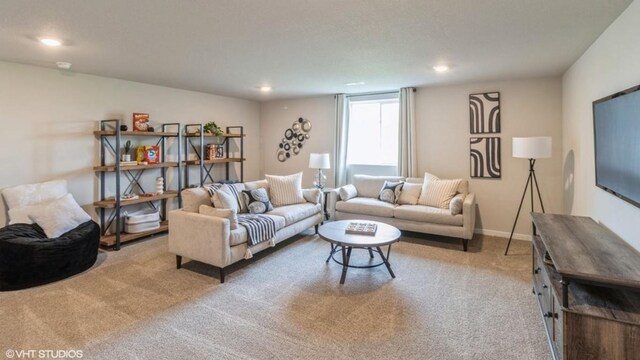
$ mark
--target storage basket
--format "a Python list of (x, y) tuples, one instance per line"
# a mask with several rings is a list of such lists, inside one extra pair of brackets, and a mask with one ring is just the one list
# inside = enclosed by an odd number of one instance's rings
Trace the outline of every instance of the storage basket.
[(158, 210), (148, 209), (129, 214), (125, 216), (124, 223), (124, 231), (128, 233), (138, 233), (158, 229), (160, 226), (160, 215)]

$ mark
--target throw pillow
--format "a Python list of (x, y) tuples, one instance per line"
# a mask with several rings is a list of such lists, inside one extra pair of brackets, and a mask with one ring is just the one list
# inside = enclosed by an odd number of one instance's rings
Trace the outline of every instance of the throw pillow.
[(452, 215), (457, 215), (462, 213), (464, 200), (465, 196), (464, 194), (457, 194), (451, 199), (449, 207)]
[(66, 180), (55, 180), (48, 182), (33, 184), (20, 185), (4, 189), (2, 193), (9, 212), (9, 224), (23, 223), (32, 224), (33, 222), (28, 216), (32, 210), (31, 206), (35, 206), (47, 203), (60, 198), (68, 193), (67, 184)]
[(209, 186), (208, 190), (211, 195), (211, 200), (213, 204), (216, 208), (225, 209), (234, 209), (237, 213), (241, 212), (238, 192), (230, 186), (225, 184), (225, 185), (214, 184), (214, 185)]
[(199, 213), (204, 215), (211, 216), (228, 219), (230, 222), (230, 230), (234, 230), (238, 228), (238, 223), (237, 212), (233, 209), (219, 209), (206, 205), (200, 205), (199, 209)]
[(358, 195), (357, 190), (355, 186), (351, 184), (344, 186), (340, 188), (339, 192), (340, 198), (343, 201), (347, 201), (350, 199), (354, 198)]
[(418, 202), (422, 188), (422, 184), (414, 183), (409, 183), (405, 182), (401, 190), (399, 197), (397, 201), (398, 204), (411, 205), (416, 205)]
[(282, 206), (302, 203), (306, 202), (303, 195), (301, 183), (302, 181), (302, 172), (296, 174), (285, 176), (266, 175), (266, 179), (269, 185), (271, 201), (274, 206)]
[(42, 228), (48, 238), (56, 238), (69, 231), (92, 219), (77, 203), (70, 193), (60, 198), (40, 207), (34, 211), (29, 215), (30, 219)]
[(265, 188), (259, 188), (254, 190), (243, 190), (242, 192), (246, 205), (250, 214), (258, 214), (265, 213), (274, 209)]
[(456, 195), (457, 189), (461, 180), (460, 179), (450, 180), (428, 180), (426, 177), (419, 200), (419, 204), (429, 206), (447, 209), (449, 206), (451, 199)]
[(395, 182), (389, 181), (385, 181), (377, 199), (388, 203), (395, 204), (399, 198), (404, 182), (402, 181)]

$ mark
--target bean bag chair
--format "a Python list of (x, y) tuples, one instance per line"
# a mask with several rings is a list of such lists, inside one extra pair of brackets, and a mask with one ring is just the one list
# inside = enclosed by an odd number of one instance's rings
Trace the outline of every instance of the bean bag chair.
[(88, 221), (54, 239), (47, 237), (41, 227), (36, 224), (26, 224), (22, 223), (10, 225), (0, 229), (0, 291), (18, 290), (57, 281), (79, 273), (91, 267), (95, 262), (97, 258), (100, 236), (100, 227), (93, 221)]

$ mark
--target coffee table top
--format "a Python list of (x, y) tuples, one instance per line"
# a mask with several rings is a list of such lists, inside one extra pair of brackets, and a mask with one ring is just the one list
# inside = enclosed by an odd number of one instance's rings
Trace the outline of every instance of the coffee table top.
[[(343, 220), (341, 221), (329, 222), (319, 227), (319, 236), (329, 242), (350, 247), (373, 247), (389, 245), (399, 240), (401, 233), (398, 229), (390, 225), (375, 221), (361, 220)], [(377, 230), (375, 235), (346, 234), (344, 229), (352, 222), (364, 222), (377, 224)]]

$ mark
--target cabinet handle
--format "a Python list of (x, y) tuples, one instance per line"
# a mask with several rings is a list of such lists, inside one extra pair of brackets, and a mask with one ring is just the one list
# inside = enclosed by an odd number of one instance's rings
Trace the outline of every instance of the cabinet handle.
[(547, 289), (549, 287), (545, 284), (543, 284), (543, 289)]
[(541, 270), (541, 268), (539, 267), (535, 269), (534, 272), (536, 274), (538, 274)]
[(543, 317), (548, 318), (553, 318), (558, 319), (558, 314), (556, 313), (548, 312), (543, 314)]

